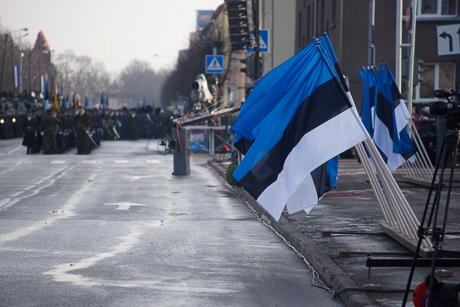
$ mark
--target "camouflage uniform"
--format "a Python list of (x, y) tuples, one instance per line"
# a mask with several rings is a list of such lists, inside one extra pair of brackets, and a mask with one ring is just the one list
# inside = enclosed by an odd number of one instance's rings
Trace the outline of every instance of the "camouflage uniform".
[(60, 119), (56, 117), (56, 111), (55, 109), (51, 111), (51, 114), (46, 115), (41, 121), (40, 127), (43, 134), (43, 154), (57, 154), (57, 145), (56, 141), (57, 127), (60, 123)]

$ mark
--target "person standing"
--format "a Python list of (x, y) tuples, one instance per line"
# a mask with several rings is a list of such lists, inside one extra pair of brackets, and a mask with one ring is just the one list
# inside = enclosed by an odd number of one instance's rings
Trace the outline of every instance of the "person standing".
[(57, 128), (60, 123), (60, 121), (57, 115), (57, 110), (54, 108), (52, 108), (50, 114), (46, 115), (41, 121), (41, 129), (43, 136), (43, 154), (57, 154), (57, 141), (56, 143)]
[(91, 147), (91, 141), (90, 137), (92, 129), (92, 116), (85, 111), (84, 107), (80, 106), (78, 110), (77, 117), (77, 130), (76, 145), (78, 154), (89, 154)]
[(128, 134), (130, 140), (138, 140), (139, 138), (139, 133), (140, 119), (137, 114), (136, 109), (131, 109), (129, 114), (127, 118)]
[(23, 140), (22, 145), (27, 147), (27, 154), (33, 154), (36, 146), (36, 137), (38, 130), (38, 125), (37, 120), (33, 115), (33, 114), (32, 110), (28, 110), (26, 115), (26, 119), (23, 122), (23, 133), (24, 137)]

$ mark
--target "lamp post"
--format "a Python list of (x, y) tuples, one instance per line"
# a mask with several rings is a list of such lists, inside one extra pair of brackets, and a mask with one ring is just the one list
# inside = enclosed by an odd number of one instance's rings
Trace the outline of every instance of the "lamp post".
[(22, 52), (21, 51), (20, 58), (20, 63), (19, 68), (20, 66), (19, 73), (19, 92), (22, 93), (22, 69), (23, 71), (22, 66), (22, 58), (24, 57), (24, 53)]

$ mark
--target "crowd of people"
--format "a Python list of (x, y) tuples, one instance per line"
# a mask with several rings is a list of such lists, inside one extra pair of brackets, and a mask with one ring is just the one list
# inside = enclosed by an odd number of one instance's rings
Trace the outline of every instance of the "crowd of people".
[(22, 145), (27, 148), (26, 154), (59, 154), (77, 148), (77, 154), (88, 154), (95, 148), (100, 146), (102, 140), (137, 140), (141, 138), (158, 138), (163, 136), (165, 132), (170, 130), (172, 125), (170, 112), (159, 108), (154, 109), (148, 106), (143, 108), (129, 110), (125, 108), (114, 110), (90, 109), (82, 107), (75, 109), (58, 109), (53, 108), (46, 111), (42, 109), (28, 110), (26, 117), (23, 121), (23, 140)]

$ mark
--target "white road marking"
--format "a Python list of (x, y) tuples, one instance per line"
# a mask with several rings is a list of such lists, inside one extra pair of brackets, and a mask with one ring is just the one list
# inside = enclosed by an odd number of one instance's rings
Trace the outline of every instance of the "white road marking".
[(147, 206), (143, 204), (132, 203), (128, 202), (122, 202), (118, 203), (107, 203), (103, 205), (110, 206), (117, 206), (119, 207), (115, 210), (130, 210), (128, 209), (132, 206)]

